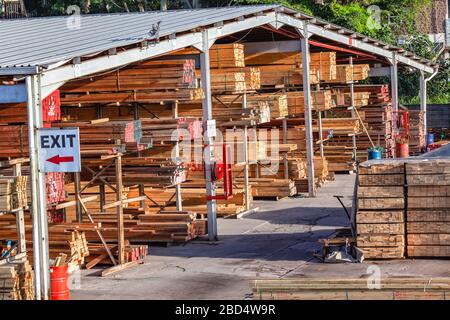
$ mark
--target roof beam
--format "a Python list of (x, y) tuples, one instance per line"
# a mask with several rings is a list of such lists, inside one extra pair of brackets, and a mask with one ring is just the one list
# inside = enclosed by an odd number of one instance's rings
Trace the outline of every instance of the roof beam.
[[(362, 41), (349, 35), (343, 34), (346, 32), (341, 33), (338, 31), (333, 31), (332, 28), (325, 28), (321, 26), (313, 24), (308, 24), (308, 33), (332, 40), (348, 46), (360, 49), (364, 51), (384, 57), (388, 59), (393, 59), (393, 52), (370, 43), (372, 39), (366, 39), (369, 41)], [(433, 73), (434, 69), (427, 65), (401, 55), (395, 55), (398, 62), (405, 64), (428, 73)], [(279, 22), (296, 28), (303, 29), (303, 22), (300, 20), (288, 15), (282, 13), (278, 13), (277, 18)]]
[[(114, 55), (102, 56), (88, 60), (82, 61), (79, 64), (63, 66), (55, 69), (49, 70), (43, 72), (42, 83), (43, 86), (48, 86), (104, 71), (124, 66), (128, 64), (137, 62), (155, 57), (176, 50), (191, 46), (199, 46), (202, 42), (202, 32), (192, 32), (170, 39), (160, 41), (141, 48), (135, 48), (124, 51), (119, 51)], [(240, 21), (227, 22), (222, 26), (208, 28), (208, 35), (210, 40), (213, 41), (218, 38), (266, 24), (276, 22), (276, 17), (275, 12), (270, 12), (266, 14), (248, 17)]]

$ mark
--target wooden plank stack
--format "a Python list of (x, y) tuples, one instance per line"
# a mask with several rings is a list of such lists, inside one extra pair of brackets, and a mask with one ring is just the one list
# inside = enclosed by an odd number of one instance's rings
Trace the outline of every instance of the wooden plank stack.
[(369, 286), (371, 280), (364, 278), (298, 278), (268, 279), (254, 280), (252, 283), (254, 298), (262, 300), (447, 300), (450, 293), (450, 278), (404, 277), (382, 277), (380, 281), (380, 288), (374, 289)]
[(387, 259), (404, 258), (405, 254), (405, 226), (404, 167), (403, 162), (391, 161), (387, 163), (367, 162), (360, 165), (358, 171), (358, 196), (356, 216), (357, 246), (363, 251), (365, 259)]
[(2, 176), (0, 179), (0, 212), (7, 212), (26, 207), (28, 202), (27, 191), (27, 184), (28, 176), (12, 176), (6, 177)]
[(143, 102), (153, 102), (176, 100), (197, 100), (202, 98), (203, 94), (201, 89), (197, 88), (197, 83), (195, 73), (195, 65), (194, 60), (188, 60), (152, 60), (146, 61), (114, 71), (105, 75), (93, 76), (84, 79), (72, 81), (64, 85), (61, 89), (61, 101), (63, 105), (70, 105), (77, 106), (85, 104), (106, 103)]
[(353, 81), (359, 81), (367, 79), (369, 75), (369, 69), (370, 69), (368, 64), (358, 64), (350, 65), (336, 65), (336, 78), (327, 80), (326, 82), (333, 83), (350, 83)]
[(0, 265), (0, 301), (5, 300), (35, 300), (34, 283), (34, 274), (28, 260), (16, 261)]
[(409, 161), (405, 164), (406, 168), (406, 178), (408, 187), (407, 196), (407, 247), (408, 257), (450, 257), (450, 160), (442, 159), (437, 160), (423, 161)]
[(408, 141), (410, 156), (420, 155), (424, 151), (426, 144), (426, 136), (424, 130), (424, 115), (422, 111), (409, 110), (410, 125), (409, 130), (409, 141)]
[[(332, 95), (330, 90), (324, 90), (320, 91), (311, 91), (311, 104), (312, 110), (317, 111), (323, 111), (328, 110), (334, 107), (334, 102), (332, 99)], [(285, 94), (287, 95), (288, 111), (290, 117), (298, 116), (303, 118), (305, 109), (304, 106), (304, 95), (303, 91), (289, 91)]]

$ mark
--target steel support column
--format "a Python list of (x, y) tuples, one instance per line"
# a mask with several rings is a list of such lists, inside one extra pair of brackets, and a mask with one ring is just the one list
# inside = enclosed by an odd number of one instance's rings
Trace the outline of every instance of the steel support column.
[(420, 109), (423, 113), (423, 123), (424, 121), (423, 128), (425, 136), (427, 133), (427, 83), (424, 72), (422, 70), (420, 73), (420, 90), (419, 94), (420, 102)]
[(308, 189), (310, 197), (315, 197), (316, 195), (313, 158), (314, 158), (313, 142), (312, 123), (311, 98), (310, 75), (309, 43), (308, 42), (309, 35), (307, 31), (307, 25), (305, 22), (303, 32), (301, 32), (302, 36), (301, 41), (301, 46), (303, 66), (302, 70), (303, 74), (303, 88), (304, 94), (305, 116), (306, 144), (307, 161), (308, 181)]
[(26, 77), (27, 93), (28, 133), (29, 137), (30, 171), (30, 175), (32, 191), (32, 204), (31, 208), (32, 220), (33, 244), (34, 257), (35, 283), (35, 291), (36, 299), (48, 299), (49, 295), (49, 259), (48, 236), (48, 226), (46, 206), (45, 183), (45, 174), (39, 171), (38, 167), (39, 157), (37, 130), (42, 127), (42, 100), (40, 90), (40, 86), (39, 75), (35, 75)]
[[(208, 197), (215, 196), (216, 193), (215, 188), (215, 184), (212, 180), (211, 169), (211, 160), (213, 157), (213, 146), (214, 140), (212, 136), (216, 133), (210, 133), (208, 129), (207, 122), (212, 119), (212, 101), (211, 90), (210, 67), (209, 53), (210, 43), (207, 30), (202, 31), (202, 50), (200, 54), (201, 80), (202, 88), (205, 96), (202, 102), (203, 116), (203, 120), (205, 128), (204, 137), (204, 160), (206, 184), (206, 192)], [(210, 241), (217, 240), (218, 235), (217, 230), (216, 201), (208, 199), (207, 201), (208, 237)]]
[(399, 106), (398, 97), (398, 63), (395, 54), (394, 54), (392, 59), (392, 63), (390, 67), (390, 71), (391, 89), (391, 94), (393, 111), (398, 111), (398, 104)]

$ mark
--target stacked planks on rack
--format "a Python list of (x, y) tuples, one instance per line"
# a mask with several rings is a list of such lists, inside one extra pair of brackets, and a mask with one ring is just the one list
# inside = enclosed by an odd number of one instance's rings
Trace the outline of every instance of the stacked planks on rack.
[(440, 159), (432, 160), (421, 160), (406, 162), (407, 199), (407, 249), (408, 257), (450, 257), (450, 160), (444, 159)]
[[(324, 142), (323, 151), (324, 149), (324, 155), (328, 162), (328, 170), (333, 172), (344, 171), (354, 171), (356, 163), (353, 157), (353, 153), (352, 136), (359, 134), (361, 132), (360, 121), (355, 118), (324, 118), (322, 121), (322, 138)], [(317, 121), (313, 121), (313, 131), (318, 135), (319, 129)], [(316, 156), (320, 151), (316, 149)]]
[(304, 278), (265, 279), (255, 280), (252, 283), (254, 298), (262, 300), (447, 300), (450, 292), (450, 282), (448, 278), (406, 277), (383, 277), (380, 281), (378, 290), (368, 289), (368, 279), (364, 278)]
[(408, 140), (409, 147), (409, 151), (411, 156), (416, 156), (421, 154), (425, 149), (426, 145), (424, 127), (424, 115), (423, 111), (409, 110), (408, 109), (410, 122), (409, 131), (409, 142)]
[(343, 65), (336, 65), (336, 77), (324, 81), (331, 83), (350, 83), (356, 81), (366, 80), (369, 76), (369, 72), (370, 68), (368, 64), (355, 64), (353, 65), (347, 64)]
[(78, 106), (100, 103), (110, 104), (115, 103), (150, 102), (155, 102), (179, 100), (199, 100), (203, 98), (203, 91), (198, 87), (195, 75), (195, 64), (194, 60), (150, 60), (141, 62), (137, 64), (114, 70), (106, 74), (90, 76), (84, 79), (71, 81), (65, 84), (61, 89), (61, 104), (66, 105)]
[[(391, 100), (389, 96), (389, 87), (386, 85), (355, 85), (354, 90), (355, 96), (362, 95), (365, 97), (369, 95), (367, 103), (365, 98), (359, 101), (365, 103), (355, 103), (358, 113), (372, 140), (375, 145), (383, 147), (385, 156), (392, 157), (395, 152), (395, 141), (393, 138), (393, 118)], [(333, 89), (333, 96), (336, 100), (338, 107), (333, 109), (329, 112), (330, 116), (341, 117), (350, 117), (352, 112), (346, 108), (350, 105), (349, 96), (351, 90), (347, 87), (337, 87)], [(357, 160), (362, 161), (367, 160), (367, 149), (372, 146), (366, 132), (361, 129), (361, 133), (356, 136), (356, 152)], [(349, 148), (353, 143), (349, 137), (346, 144)]]
[(32, 268), (27, 259), (17, 260), (17, 261), (0, 264), (0, 301), (7, 300), (35, 300), (34, 281), (34, 275)]
[(388, 162), (367, 161), (359, 165), (358, 170), (357, 200), (356, 221), (357, 245), (363, 252), (365, 259), (387, 259), (404, 258), (405, 254), (405, 217), (404, 166), (403, 162), (393, 160)]
[[(261, 85), (264, 87), (274, 87), (295, 86), (302, 85), (302, 57), (300, 52), (290, 52), (274, 53), (261, 53), (249, 55), (245, 57), (245, 62), (247, 66), (256, 66), (260, 68)], [(336, 52), (317, 52), (310, 54), (310, 80), (312, 84), (318, 83), (317, 73), (320, 73), (320, 81), (330, 81), (336, 78)]]
[(28, 177), (26, 176), (0, 176), (0, 212), (7, 212), (17, 210), (17, 209), (27, 207), (28, 203), (27, 183)]

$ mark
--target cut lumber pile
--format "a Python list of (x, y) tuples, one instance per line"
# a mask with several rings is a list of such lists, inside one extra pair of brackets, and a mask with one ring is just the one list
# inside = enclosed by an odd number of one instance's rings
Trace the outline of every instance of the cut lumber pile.
[[(245, 56), (245, 62), (247, 66), (257, 66), (261, 67), (261, 78), (264, 85), (272, 85), (287, 84), (302, 84), (302, 56), (301, 52), (273, 52), (269, 53), (259, 53)], [(309, 58), (311, 83), (316, 83), (320, 80), (317, 77), (318, 73), (321, 81), (328, 81), (336, 78), (336, 52), (321, 52), (311, 53)], [(277, 76), (276, 72), (277, 68), (282, 74)], [(298, 79), (289, 79), (295, 77), (296, 74)]]
[(358, 169), (357, 207), (356, 216), (357, 245), (363, 252), (365, 259), (387, 259), (404, 258), (405, 244), (405, 211), (404, 182), (404, 166), (402, 162), (395, 161), (374, 163), (369, 161), (360, 165)]
[[(211, 86), (211, 90), (215, 93), (230, 92), (244, 92), (248, 90), (250, 91), (260, 89), (261, 85), (261, 81), (260, 72), (259, 68), (251, 67), (247, 67), (245, 68), (234, 68), (212, 69), (210, 71)], [(196, 73), (197, 78), (201, 78), (201, 72), (197, 68)]]
[(407, 247), (408, 257), (450, 257), (450, 160), (441, 159), (443, 160), (415, 161), (410, 161), (406, 162), (407, 199)]
[[(217, 126), (238, 125), (254, 125), (270, 121), (271, 111), (268, 101), (260, 101), (256, 100), (248, 101), (246, 110), (243, 108), (242, 101), (239, 97), (233, 96), (222, 95), (213, 100), (213, 109), (212, 111), (213, 117), (217, 122)], [(178, 112), (179, 116), (185, 116), (202, 117), (203, 112), (201, 104), (185, 103), (179, 104)]]
[(354, 81), (359, 81), (367, 79), (369, 75), (370, 68), (368, 64), (356, 64), (352, 65), (336, 65), (336, 77), (333, 79), (325, 80), (325, 82), (334, 83), (350, 83)]
[[(269, 198), (278, 200), (287, 197), (293, 196), (297, 194), (297, 191), (295, 186), (295, 182), (289, 179), (283, 179), (261, 178), (250, 178), (249, 181), (252, 187), (252, 196), (255, 198)], [(236, 181), (243, 183), (243, 179), (237, 177)]]
[[(157, 187), (169, 187), (184, 182), (186, 179), (186, 169), (179, 165), (173, 163), (171, 159), (166, 159), (147, 157), (122, 157), (122, 182), (124, 186), (130, 186), (140, 184)], [(110, 167), (103, 171), (100, 177), (114, 185), (116, 181), (116, 172), (114, 167)], [(85, 162), (86, 166), (92, 167), (96, 166), (100, 167), (105, 164), (105, 160), (91, 160)]]
[(0, 301), (5, 300), (35, 300), (34, 281), (34, 275), (32, 268), (27, 259), (23, 261), (16, 261), (0, 265)]
[(378, 286), (370, 278), (293, 278), (256, 280), (252, 281), (253, 293), (255, 299), (266, 300), (447, 300), (450, 292), (450, 278), (429, 278), (425, 277), (421, 278), (405, 277), (382, 277)]
[(151, 89), (154, 90), (164, 90), (190, 88), (196, 87), (195, 70), (195, 60), (149, 60), (102, 75), (98, 76), (94, 75), (84, 79), (70, 81), (62, 87), (63, 94), (86, 92), (92, 93), (97, 92), (109, 92), (130, 91)]
[(0, 176), (0, 212), (7, 212), (26, 207), (28, 203), (27, 190), (27, 184), (28, 176), (11, 176), (7, 177), (3, 176)]
[(408, 110), (410, 122), (409, 131), (409, 140), (408, 142), (410, 155), (413, 156), (420, 155), (424, 151), (426, 144), (426, 135), (424, 131), (424, 116), (423, 111)]
[(194, 60), (148, 60), (109, 73), (78, 80), (70, 81), (61, 88), (61, 101), (63, 105), (72, 105), (77, 106), (83, 104), (129, 102), (139, 102), (185, 100), (196, 100), (202, 98), (202, 90), (197, 88), (197, 84), (195, 72), (195, 64)]
[[(311, 91), (311, 107), (313, 111), (319, 111), (319, 112), (331, 109), (334, 105), (334, 102), (330, 90), (324, 90), (320, 91)], [(303, 118), (305, 109), (304, 106), (304, 91), (290, 91), (286, 93), (287, 97), (288, 111), (289, 116), (299, 116)]]
[(157, 119), (141, 118), (142, 142), (151, 143), (152, 145), (170, 142), (187, 141), (200, 138), (203, 136), (203, 131), (202, 122), (196, 118), (179, 118), (175, 119), (171, 118), (161, 118)]

